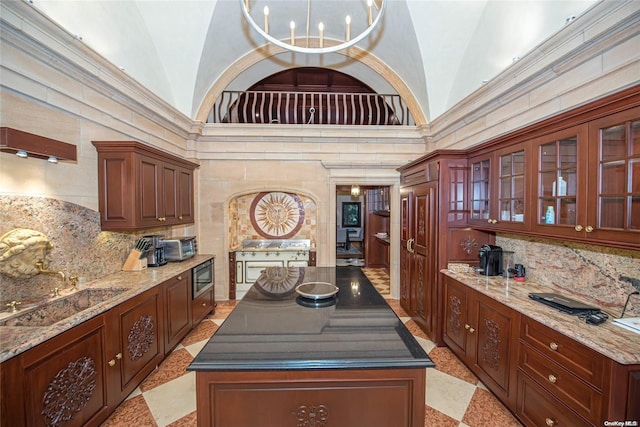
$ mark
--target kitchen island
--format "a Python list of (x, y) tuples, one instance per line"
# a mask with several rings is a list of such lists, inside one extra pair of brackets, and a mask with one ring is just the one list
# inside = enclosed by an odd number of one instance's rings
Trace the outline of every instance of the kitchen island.
[[(341, 427), (365, 426), (372, 427), (423, 427), (427, 368), (435, 365), (359, 268), (302, 267), (298, 268), (268, 268), (260, 277), (191, 364), (189, 370), (196, 371), (197, 415), (199, 426), (280, 427), (303, 425)], [(335, 297), (314, 301), (299, 296), (295, 290), (298, 285), (310, 282), (324, 282), (336, 285), (339, 291)]]

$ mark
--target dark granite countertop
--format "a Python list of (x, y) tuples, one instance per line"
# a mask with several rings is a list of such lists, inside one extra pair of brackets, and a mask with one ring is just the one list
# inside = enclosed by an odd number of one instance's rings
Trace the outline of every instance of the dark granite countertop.
[[(270, 268), (264, 272), (189, 366), (189, 370), (277, 370), (405, 368), (434, 367), (433, 362), (359, 268), (298, 267), (292, 268)], [(336, 296), (315, 305), (301, 298), (295, 289), (299, 284), (315, 281), (333, 283), (339, 290)]]

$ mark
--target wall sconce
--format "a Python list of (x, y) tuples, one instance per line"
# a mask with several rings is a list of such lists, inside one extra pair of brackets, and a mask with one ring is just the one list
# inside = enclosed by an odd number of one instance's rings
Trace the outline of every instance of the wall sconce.
[(351, 196), (354, 197), (359, 197), (360, 193), (360, 189), (359, 185), (352, 185), (351, 188)]
[(15, 129), (6, 127), (0, 127), (0, 151), (16, 154), (20, 158), (32, 157), (47, 160), (51, 163), (57, 163), (60, 161), (77, 161), (77, 150), (75, 145), (55, 140)]

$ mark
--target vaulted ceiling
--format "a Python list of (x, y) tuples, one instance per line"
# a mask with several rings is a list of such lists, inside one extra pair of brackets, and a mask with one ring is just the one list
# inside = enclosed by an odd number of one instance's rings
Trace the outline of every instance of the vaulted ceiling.
[[(319, 55), (284, 52), (265, 56), (245, 67), (241, 60), (265, 43), (259, 34), (247, 25), (242, 15), (239, 0), (33, 0), (32, 5), (153, 92), (187, 116), (195, 119), (215, 84), (232, 70), (232, 78), (225, 82), (224, 89), (245, 90), (269, 75), (294, 67), (326, 67), (351, 75), (379, 93), (391, 94), (398, 93), (393, 81), (406, 85), (419, 105), (427, 122), (436, 118), (510, 66), (515, 57), (523, 57), (540, 43), (566, 26), (566, 18), (586, 13), (595, 0), (451, 0), (389, 0), (382, 23), (369, 37), (358, 44), (389, 70), (386, 74), (375, 69), (367, 62), (335, 53)], [(348, 8), (357, 20), (358, 7), (364, 12), (364, 0), (312, 0), (312, 13), (324, 16), (326, 38), (344, 39), (344, 11)], [(279, 38), (288, 38), (288, 23), (296, 12), (306, 13), (307, 2), (302, 0), (250, 0), (259, 11), (264, 3), (269, 5), (271, 34)]]

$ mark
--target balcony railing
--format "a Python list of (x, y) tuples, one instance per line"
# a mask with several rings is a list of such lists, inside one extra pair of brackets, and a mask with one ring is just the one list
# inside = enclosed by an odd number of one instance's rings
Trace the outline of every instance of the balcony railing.
[(308, 124), (349, 125), (397, 125), (414, 126), (415, 122), (406, 105), (399, 95), (385, 95), (370, 93), (301, 92), (267, 91), (224, 91), (216, 101), (208, 117), (207, 123)]

